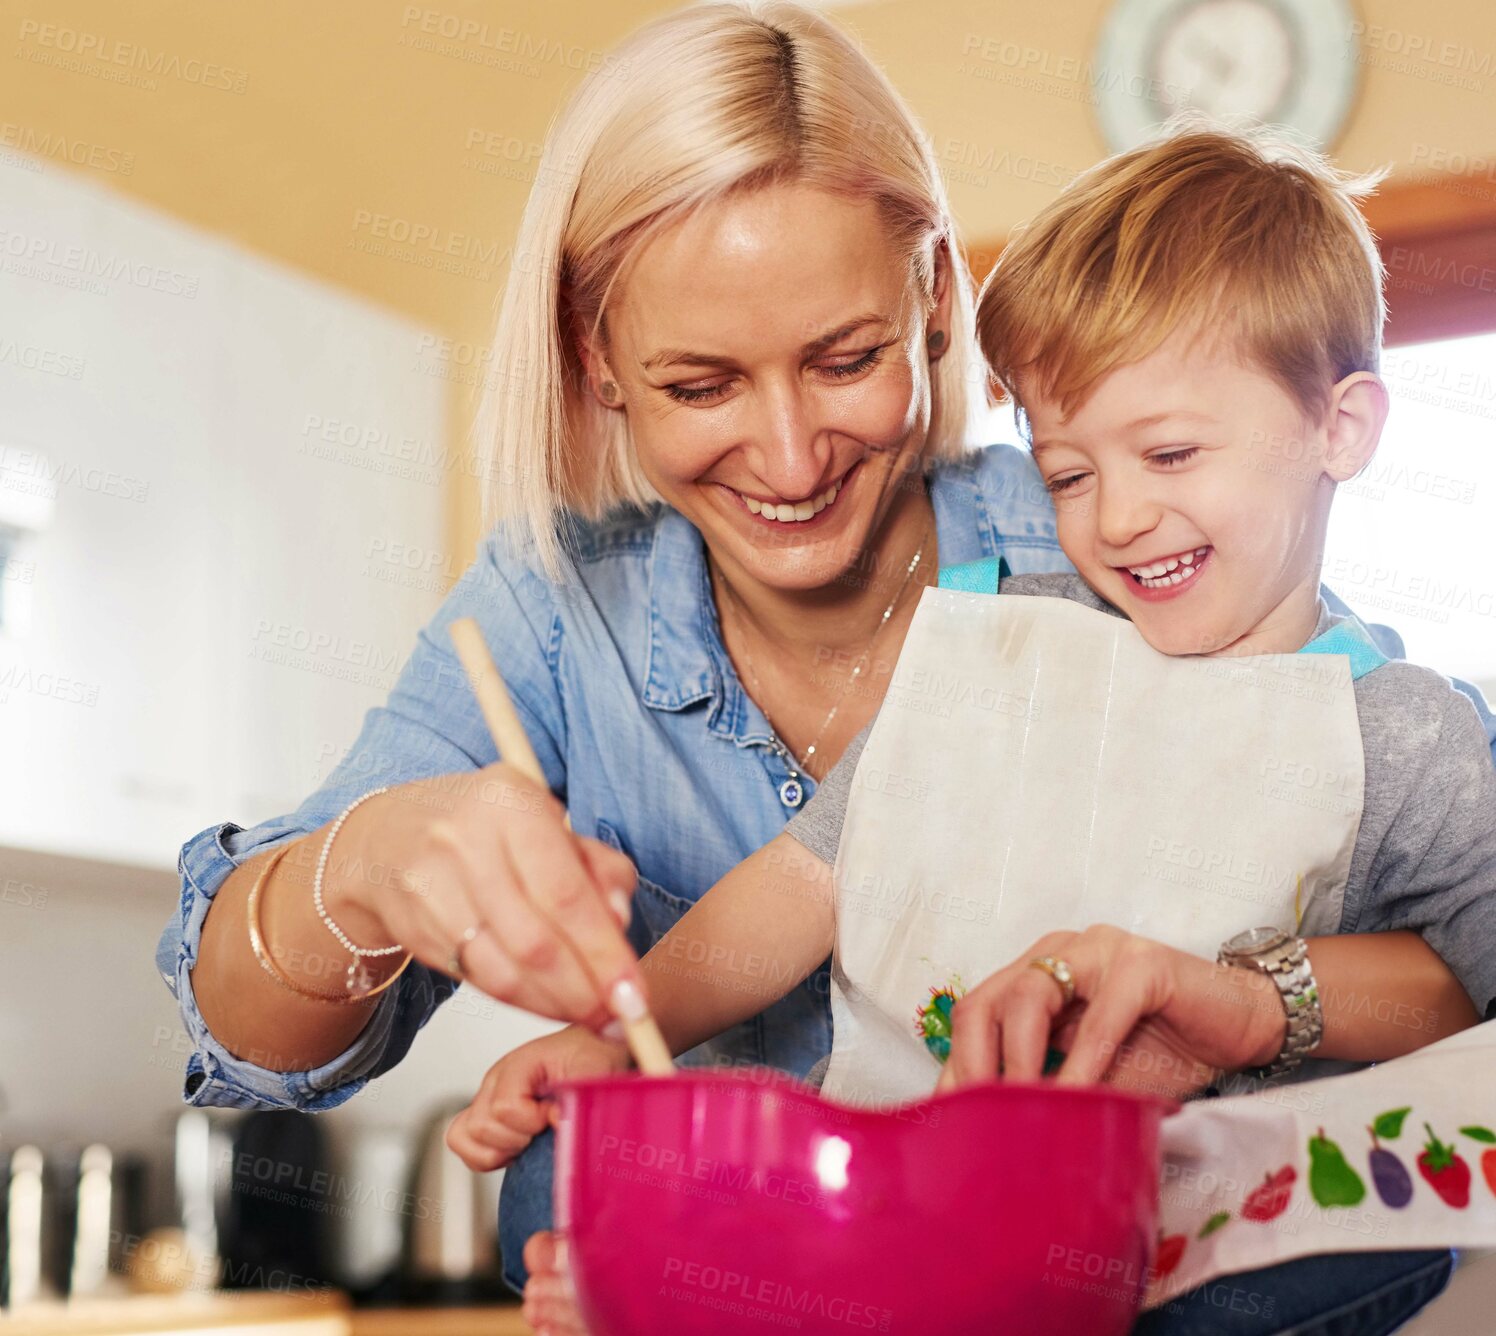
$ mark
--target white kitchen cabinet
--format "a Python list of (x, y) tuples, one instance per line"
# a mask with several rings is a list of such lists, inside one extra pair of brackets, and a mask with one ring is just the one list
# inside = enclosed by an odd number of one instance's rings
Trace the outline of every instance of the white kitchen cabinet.
[[(186, 838), (218, 819), (249, 824), (294, 808), (355, 737), (365, 709), (380, 702), (440, 597), (439, 574), (462, 568), (467, 554), (445, 554), (445, 385), (417, 369), (421, 330), (347, 294), (189, 227), (48, 163), (33, 172), (13, 156), (0, 162), (0, 520), (11, 527), (0, 603), (11, 615), (0, 627), (0, 864), (7, 846), (169, 869)], [(439, 555), (438, 578), (418, 576), (378, 558), (396, 544)], [(324, 646), (287, 654), (287, 643)]]

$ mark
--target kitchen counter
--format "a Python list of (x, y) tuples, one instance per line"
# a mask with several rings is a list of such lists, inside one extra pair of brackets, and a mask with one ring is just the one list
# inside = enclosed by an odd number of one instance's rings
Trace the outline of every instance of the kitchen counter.
[(221, 1332), (236, 1336), (531, 1336), (517, 1305), (457, 1308), (353, 1309), (344, 1294), (331, 1290), (325, 1294), (283, 1295), (253, 1292), (163, 1296), (128, 1296), (32, 1309), (0, 1321), (5, 1336), (152, 1336), (156, 1333), (190, 1336)]
[(448, 1309), (370, 1309), (353, 1311), (349, 1331), (350, 1336), (431, 1336), (531, 1336), (532, 1330), (522, 1317), (519, 1307), (515, 1305)]

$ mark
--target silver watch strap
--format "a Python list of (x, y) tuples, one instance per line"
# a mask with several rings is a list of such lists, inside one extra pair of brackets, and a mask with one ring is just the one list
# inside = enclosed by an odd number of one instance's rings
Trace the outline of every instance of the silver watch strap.
[(1295, 938), (1259, 954), (1225, 957), (1230, 963), (1251, 964), (1269, 975), (1279, 992), (1287, 1017), (1285, 1041), (1276, 1059), (1266, 1067), (1253, 1069), (1249, 1074), (1263, 1080), (1282, 1075), (1297, 1068), (1323, 1038), (1323, 1013), (1317, 984), (1308, 957), (1307, 945), (1302, 938)]

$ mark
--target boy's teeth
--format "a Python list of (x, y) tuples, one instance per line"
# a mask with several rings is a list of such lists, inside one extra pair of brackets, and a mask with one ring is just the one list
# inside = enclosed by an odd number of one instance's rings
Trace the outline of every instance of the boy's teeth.
[(1176, 571), (1181, 565), (1192, 566), (1196, 559), (1204, 554), (1208, 549), (1203, 547), (1177, 557), (1171, 557), (1145, 566), (1127, 567), (1129, 571), (1140, 579), (1156, 579)]
[(1194, 562), (1208, 551), (1206, 546), (1175, 558), (1170, 558), (1144, 566), (1127, 568), (1145, 587), (1156, 588), (1179, 584), (1192, 577), (1196, 570)]
[(1155, 578), (1160, 577), (1176, 569), (1180, 563), (1176, 557), (1143, 567), (1131, 568), (1133, 573), (1141, 578)]
[(835, 499), (843, 482), (839, 480), (812, 499), (793, 504), (787, 503), (763, 503), (752, 497), (742, 496), (750, 512), (781, 522), (794, 523), (811, 519)]

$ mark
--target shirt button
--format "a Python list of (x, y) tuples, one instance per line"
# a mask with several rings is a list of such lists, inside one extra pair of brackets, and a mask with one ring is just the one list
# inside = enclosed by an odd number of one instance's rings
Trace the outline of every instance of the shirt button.
[(791, 778), (785, 780), (779, 787), (779, 796), (783, 805), (791, 809), (796, 808), (801, 804), (804, 796), (803, 786), (797, 779)]

